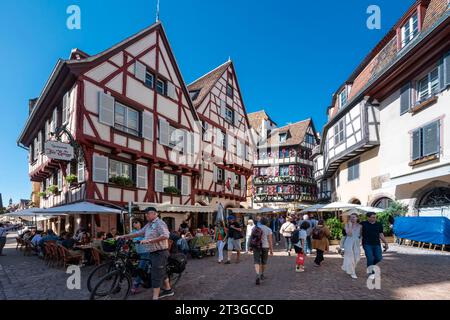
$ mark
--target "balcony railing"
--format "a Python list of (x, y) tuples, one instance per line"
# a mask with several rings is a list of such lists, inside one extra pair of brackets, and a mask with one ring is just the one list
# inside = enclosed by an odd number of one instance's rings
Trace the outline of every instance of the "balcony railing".
[(254, 185), (278, 184), (283, 183), (299, 183), (316, 184), (315, 180), (313, 178), (309, 178), (300, 176), (259, 176), (254, 178)]
[(283, 202), (302, 201), (306, 201), (310, 202), (317, 201), (317, 197), (315, 195), (303, 193), (299, 194), (278, 193), (272, 194), (262, 193), (260, 193), (255, 195), (254, 200), (255, 203), (268, 202)]
[(314, 165), (313, 161), (305, 159), (302, 158), (297, 156), (297, 157), (277, 158), (259, 159), (255, 160), (255, 165), (271, 165), (290, 164), (303, 164), (307, 165), (312, 166)]

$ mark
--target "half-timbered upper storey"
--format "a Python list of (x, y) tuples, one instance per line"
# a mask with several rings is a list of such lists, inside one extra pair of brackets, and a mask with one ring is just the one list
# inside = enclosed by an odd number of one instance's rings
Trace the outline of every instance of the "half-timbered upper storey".
[[(333, 175), (340, 164), (380, 144), (380, 103), (386, 99), (396, 90), (407, 90), (402, 88), (408, 79), (414, 78), (412, 66), (417, 63), (426, 64), (432, 61), (443, 60), (442, 47), (446, 45), (446, 41), (441, 41), (440, 46), (435, 42), (446, 38), (446, 32), (441, 32), (448, 23), (448, 0), (417, 0), (383, 39), (376, 46), (356, 69), (350, 77), (334, 94), (331, 105), (327, 110), (328, 122), (324, 128), (321, 150), (323, 157), (325, 178)], [(438, 67), (440, 77), (444, 77), (445, 71), (443, 67)], [(423, 45), (430, 39), (430, 43)]]
[(244, 201), (246, 194), (246, 180), (251, 175), (252, 157), (252, 145), (247, 116), (233, 63), (228, 61), (195, 81), (188, 86), (192, 100), (202, 124), (202, 140), (203, 144), (202, 157), (203, 155), (201, 178), (198, 182), (197, 188), (200, 194), (211, 196), (223, 195), (237, 201)]
[[(199, 136), (200, 130), (196, 111), (192, 103), (162, 26), (159, 22), (105, 51), (92, 57), (79, 50), (74, 50), (69, 60), (59, 61), (41, 95), (31, 110), (30, 116), (18, 142), (30, 150), (30, 175), (32, 180), (41, 182), (43, 192), (50, 186), (56, 185), (50, 197), (43, 194), (44, 202), (51, 198), (51, 203), (43, 203), (49, 206), (65, 201), (71, 201), (70, 194), (78, 193), (77, 197), (123, 203), (128, 201), (145, 202), (170, 202), (178, 204), (194, 204), (192, 193), (195, 178), (200, 171), (200, 159), (196, 156), (201, 147)], [(57, 139), (65, 141), (73, 139), (80, 155), (72, 164), (49, 159), (44, 152), (45, 141)], [(77, 174), (76, 185), (62, 182), (71, 173)]]

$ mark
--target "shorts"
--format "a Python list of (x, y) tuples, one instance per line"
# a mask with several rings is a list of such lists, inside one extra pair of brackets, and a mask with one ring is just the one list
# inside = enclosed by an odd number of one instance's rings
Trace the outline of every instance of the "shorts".
[(254, 264), (257, 265), (266, 265), (268, 260), (269, 250), (268, 248), (257, 248), (259, 249), (254, 248), (253, 250)]
[(168, 261), (169, 254), (169, 250), (163, 250), (150, 253), (151, 269), (151, 276), (152, 288), (161, 288), (165, 279), (167, 278), (167, 274), (166, 269)]
[(241, 243), (240, 239), (236, 239), (228, 238), (227, 243), (227, 250), (230, 251), (232, 250), (241, 251)]

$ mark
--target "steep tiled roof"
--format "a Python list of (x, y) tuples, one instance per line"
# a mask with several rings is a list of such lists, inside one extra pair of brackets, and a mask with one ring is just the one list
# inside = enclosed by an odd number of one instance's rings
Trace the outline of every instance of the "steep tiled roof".
[[(274, 146), (275, 145), (285, 146), (290, 145), (294, 145), (301, 144), (303, 141), (307, 132), (307, 130), (311, 122), (311, 119), (307, 119), (302, 121), (301, 121), (278, 128), (272, 131), (271, 134), (270, 145)], [(279, 141), (279, 134), (283, 133), (287, 133), (288, 134), (287, 138), (285, 142), (280, 144)]]
[(248, 117), (251, 128), (253, 128), (259, 135), (260, 133), (259, 131), (262, 120), (269, 120), (275, 123), (264, 110), (260, 110), (260, 111), (249, 113), (248, 112)]
[(227, 62), (223, 64), (196, 80), (188, 86), (188, 91), (192, 93), (192, 92), (199, 91), (195, 98), (193, 102), (196, 107), (202, 103), (204, 99), (211, 90), (216, 82), (218, 81), (223, 74), (231, 64), (231, 61), (227, 61)]

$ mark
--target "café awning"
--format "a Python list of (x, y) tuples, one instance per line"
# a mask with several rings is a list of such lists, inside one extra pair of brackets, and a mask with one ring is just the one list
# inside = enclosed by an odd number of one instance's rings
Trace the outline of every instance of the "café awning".
[(119, 214), (123, 212), (118, 209), (108, 207), (87, 202), (79, 202), (75, 203), (46, 209), (42, 210), (42, 214), (47, 215), (56, 215), (77, 214), (81, 215), (86, 214)]
[(302, 210), (302, 213), (313, 212), (327, 212), (338, 211), (342, 211), (346, 209), (350, 209), (358, 207), (361, 207), (361, 205), (345, 203), (341, 202), (332, 202), (334, 203), (324, 204), (317, 204), (310, 207), (304, 210)]
[(157, 209), (158, 212), (162, 212), (185, 213), (213, 213), (217, 211), (217, 208), (211, 206), (189, 205), (177, 205), (173, 204), (147, 203), (142, 202), (142, 203), (135, 202), (131, 204), (138, 207), (142, 211), (149, 207), (153, 207)]

